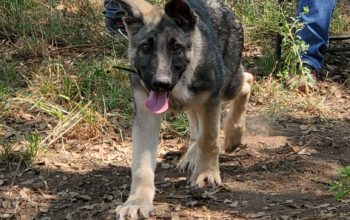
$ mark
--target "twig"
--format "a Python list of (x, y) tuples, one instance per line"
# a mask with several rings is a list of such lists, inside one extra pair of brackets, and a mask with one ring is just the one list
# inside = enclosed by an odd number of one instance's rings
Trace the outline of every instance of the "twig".
[(20, 160), (17, 167), (14, 175), (11, 182), (10, 188), (12, 188), (14, 183), (15, 178), (17, 175), (19, 169), (22, 162), (22, 160)]
[(51, 50), (50, 52), (54, 52), (62, 50), (66, 50), (74, 48), (90, 47), (95, 45), (91, 44), (82, 44), (80, 45), (71, 45), (69, 46), (56, 48)]

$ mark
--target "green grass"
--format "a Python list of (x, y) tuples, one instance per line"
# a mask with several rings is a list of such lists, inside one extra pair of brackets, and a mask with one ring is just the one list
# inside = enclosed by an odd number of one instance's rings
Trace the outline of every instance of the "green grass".
[(342, 12), (340, 8), (339, 8), (340, 6), (336, 8), (334, 12), (333, 17), (330, 28), (330, 33), (336, 35), (343, 34), (347, 34), (349, 33), (350, 25), (350, 16), (343, 13)]
[[(122, 38), (116, 38), (106, 33), (103, 24), (102, 1), (98, 2), (78, 0), (69, 0), (64, 2), (53, 0), (48, 1), (30, 0), (2, 0), (0, 4), (0, 38), (4, 43), (0, 52), (0, 123), (11, 127), (15, 124), (21, 124), (25, 122), (21, 118), (22, 114), (33, 115), (39, 115), (47, 121), (53, 126), (40, 132), (40, 138), (34, 127), (30, 131), (16, 132), (14, 139), (1, 139), (2, 154), (1, 158), (14, 161), (29, 160), (35, 160), (42, 150), (52, 146), (60, 139), (79, 138), (83, 141), (92, 138), (106, 130), (109, 125), (106, 121), (112, 117), (127, 119), (130, 125), (133, 112), (133, 108), (127, 73), (113, 69), (114, 65), (128, 66), (128, 62), (125, 58), (127, 47), (126, 41)], [(18, 142), (25, 139), (27, 144), (18, 149)], [(128, 126), (122, 124), (118, 126)]]
[(171, 132), (180, 137), (187, 137), (189, 134), (189, 123), (187, 119), (187, 117), (185, 113), (181, 113), (183, 114), (176, 114), (178, 115), (171, 114), (165, 117), (164, 126), (165, 124), (166, 129), (167, 129)]
[(40, 134), (34, 133), (30, 134), (29, 134), (26, 139), (27, 143), (26, 146), (26, 150), (24, 153), (24, 160), (27, 161), (34, 161), (37, 157), (39, 153), (40, 147), (40, 143), (41, 139), (39, 135)]
[(22, 162), (28, 165), (36, 160), (40, 152), (40, 144), (41, 138), (38, 133), (33, 132), (27, 135), (24, 148), (18, 149), (14, 149), (14, 143), (12, 142), (8, 142), (0, 141), (0, 162), (3, 163), (11, 163), (15, 162), (18, 163), (22, 163)]
[(330, 184), (330, 191), (333, 191), (335, 194), (336, 199), (340, 200), (345, 198), (350, 195), (350, 166), (345, 166), (347, 167), (343, 167), (339, 168), (338, 172), (339, 176), (339, 179)]
[(78, 44), (85, 43), (92, 40), (98, 40), (100, 35), (96, 34), (96, 29), (102, 29), (99, 23), (102, 17), (101, 8), (91, 4), (90, 1), (84, 1), (80, 0), (76, 1), (65, 1), (66, 5), (60, 5), (60, 1), (53, 1), (53, 0), (44, 2), (37, 0), (3, 0), (0, 4), (0, 11), (2, 15), (0, 21), (0, 38), (7, 38), (12, 40), (25, 39), (26, 43), (37, 43), (42, 40), (52, 41), (53, 40), (61, 40), (70, 43)]

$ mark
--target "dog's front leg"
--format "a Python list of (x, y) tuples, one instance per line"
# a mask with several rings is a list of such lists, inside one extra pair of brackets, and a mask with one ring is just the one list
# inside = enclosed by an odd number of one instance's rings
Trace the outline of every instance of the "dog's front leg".
[(192, 185), (195, 185), (199, 187), (203, 187), (209, 185), (216, 186), (221, 184), (221, 180), (219, 168), (219, 152), (220, 150), (218, 144), (218, 134), (220, 126), (220, 103), (208, 103), (196, 109), (197, 113), (199, 126), (198, 125), (197, 141), (195, 151), (196, 149), (196, 162), (191, 179)]
[(136, 115), (133, 122), (132, 137), (133, 145), (132, 168), (131, 166), (132, 176), (132, 182), (130, 194), (126, 202), (122, 205), (116, 208), (117, 219), (123, 220), (126, 219), (133, 219), (148, 218), (150, 213), (153, 211), (153, 199), (155, 194), (154, 177), (154, 173), (156, 165), (156, 156), (159, 139), (160, 123), (161, 123), (162, 115), (156, 115), (149, 112), (144, 107), (145, 94), (141, 93), (139, 94), (135, 94), (136, 111)]

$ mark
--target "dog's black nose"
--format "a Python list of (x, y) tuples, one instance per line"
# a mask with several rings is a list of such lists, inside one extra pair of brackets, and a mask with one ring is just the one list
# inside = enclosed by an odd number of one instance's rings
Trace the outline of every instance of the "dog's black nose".
[(153, 78), (151, 83), (152, 89), (152, 90), (157, 91), (169, 91), (171, 88), (171, 79), (168, 77), (160, 77), (162, 78), (158, 77), (160, 78)]

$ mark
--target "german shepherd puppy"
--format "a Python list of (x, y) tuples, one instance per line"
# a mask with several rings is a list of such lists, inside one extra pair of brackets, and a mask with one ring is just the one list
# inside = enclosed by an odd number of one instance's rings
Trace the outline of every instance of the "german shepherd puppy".
[(186, 111), (190, 124), (190, 134), (191, 144), (178, 166), (181, 171), (188, 170), (192, 171), (191, 184), (200, 187), (221, 185), (218, 157), (220, 149), (218, 145), (218, 135), (220, 128), (220, 110), (222, 101), (231, 100), (231, 109), (226, 119), (224, 131), (225, 136), (224, 147), (225, 151), (232, 151), (240, 144), (245, 125), (245, 112), (251, 89), (252, 75), (244, 72), (241, 63), (241, 58), (243, 46), (243, 28), (229, 7), (219, 0), (168, 0), (162, 8), (156, 7), (143, 0), (116, 0), (121, 6), (125, 12), (123, 20), (128, 33), (129, 43), (128, 54), (135, 72), (130, 75), (131, 84), (136, 112), (133, 122), (132, 135), (133, 146), (131, 191), (127, 201), (116, 209), (118, 219), (132, 219), (147, 218), (153, 210), (153, 201), (155, 193), (155, 187), (154, 183), (157, 151), (161, 121), (164, 113), (168, 111), (180, 112)]

